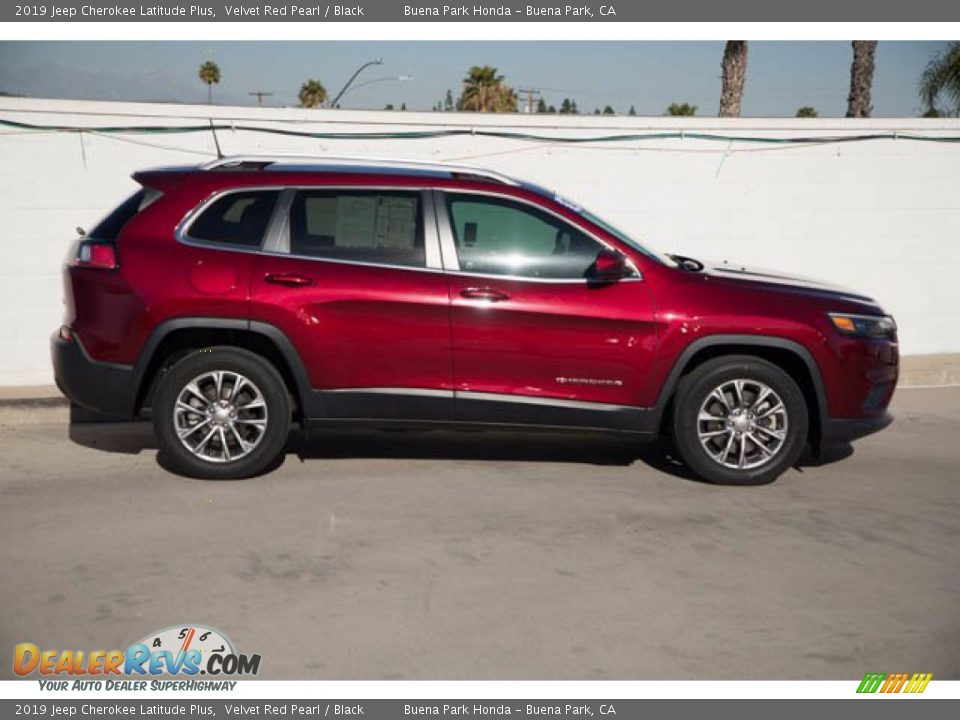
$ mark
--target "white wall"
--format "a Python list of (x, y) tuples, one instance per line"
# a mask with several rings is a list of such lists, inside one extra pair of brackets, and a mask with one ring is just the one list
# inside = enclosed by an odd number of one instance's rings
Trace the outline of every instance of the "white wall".
[[(875, 295), (899, 321), (904, 354), (960, 351), (960, 145), (890, 140), (797, 147), (684, 139), (576, 145), (471, 137), (419, 140), (312, 140), (230, 131), (218, 134), (226, 153), (287, 152), (455, 160), (493, 168), (552, 187), (660, 248), (699, 257), (723, 258), (824, 278)], [(148, 166), (201, 162), (214, 156), (211, 133), (164, 135), (110, 135), (16, 131), (0, 127), (0, 216), (3, 220), (0, 273), (0, 386), (51, 382), (47, 343), (61, 316), (60, 265), (77, 225), (88, 227), (134, 187), (129, 173)], [(677, 130), (769, 137), (900, 132), (960, 136), (960, 120), (722, 120), (714, 118), (622, 118), (298, 110), (85, 102), (0, 98), (0, 118), (30, 123), (89, 126), (191, 124), (231, 121), (315, 131), (349, 132), (408, 130), (448, 126), (487, 127), (558, 136), (593, 136), (611, 133)]]

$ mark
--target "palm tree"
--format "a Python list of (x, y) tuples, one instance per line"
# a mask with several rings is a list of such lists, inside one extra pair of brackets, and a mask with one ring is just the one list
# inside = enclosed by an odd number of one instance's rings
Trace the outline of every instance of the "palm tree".
[(497, 69), (490, 66), (472, 66), (468, 72), (468, 76), (464, 79), (462, 93), (458, 103), (458, 108), (465, 111), (482, 112), (516, 112), (518, 99), (515, 91), (505, 84), (503, 75), (497, 75)]
[(723, 117), (739, 117), (741, 113), (741, 106), (744, 89), (747, 63), (747, 41), (727, 41), (725, 47), (722, 63), (722, 87), (719, 111), (719, 115)]
[(667, 108), (666, 115), (671, 116), (694, 116), (697, 110), (697, 106), (685, 102), (683, 103), (673, 103)]
[(302, 84), (298, 95), (300, 106), (306, 108), (316, 108), (321, 106), (327, 99), (327, 91), (320, 81), (313, 79), (309, 79)]
[(797, 110), (796, 115), (797, 118), (817, 118), (819, 115), (818, 111), (812, 106), (802, 106)]
[(955, 41), (950, 43), (946, 50), (934, 57), (928, 64), (921, 77), (920, 86), (920, 95), (928, 111), (937, 111), (936, 102), (941, 95), (945, 96), (953, 104), (953, 108), (946, 108), (946, 112), (951, 112), (960, 115), (960, 42)]
[(850, 88), (846, 118), (865, 118), (870, 117), (872, 111), (871, 100), (871, 92), (875, 66), (874, 59), (878, 41), (852, 41), (853, 59), (851, 66), (850, 81)]
[(207, 85), (208, 89), (208, 104), (212, 104), (212, 86), (219, 83), (221, 78), (221, 74), (219, 66), (214, 61), (206, 61), (200, 66), (198, 74), (201, 81)]

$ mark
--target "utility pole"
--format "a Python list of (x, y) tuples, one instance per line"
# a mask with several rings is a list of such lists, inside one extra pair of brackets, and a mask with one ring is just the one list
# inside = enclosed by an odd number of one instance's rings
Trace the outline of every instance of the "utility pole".
[(539, 99), (541, 92), (539, 89), (530, 89), (518, 88), (517, 92), (522, 95), (526, 95), (526, 99), (527, 113), (530, 114), (534, 113), (535, 109), (535, 99)]
[(257, 106), (262, 108), (262, 101), (263, 97), (269, 97), (273, 95), (273, 92), (257, 91), (249, 92), (248, 95), (257, 97)]

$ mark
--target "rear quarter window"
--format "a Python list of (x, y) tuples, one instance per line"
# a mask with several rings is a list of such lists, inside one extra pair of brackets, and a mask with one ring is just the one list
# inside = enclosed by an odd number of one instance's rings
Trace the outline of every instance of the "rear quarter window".
[(249, 248), (258, 248), (262, 242), (273, 213), (280, 191), (276, 190), (259, 190), (228, 193), (212, 201), (189, 226), (186, 233), (188, 238), (206, 243), (212, 243)]
[(148, 188), (142, 188), (130, 196), (112, 211), (95, 226), (89, 234), (90, 238), (104, 240), (116, 240), (123, 228), (132, 218), (151, 204), (162, 195), (159, 191)]

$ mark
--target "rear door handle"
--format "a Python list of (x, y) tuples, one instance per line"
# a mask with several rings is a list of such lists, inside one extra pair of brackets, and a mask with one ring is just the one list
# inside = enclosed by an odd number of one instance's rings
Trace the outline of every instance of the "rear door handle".
[(302, 275), (289, 273), (269, 273), (264, 276), (264, 280), (269, 283), (293, 287), (303, 287), (313, 285), (313, 279)]
[(497, 302), (509, 300), (510, 296), (503, 292), (487, 287), (469, 287), (461, 290), (460, 295), (465, 298), (474, 299), (479, 299), (491, 302)]

